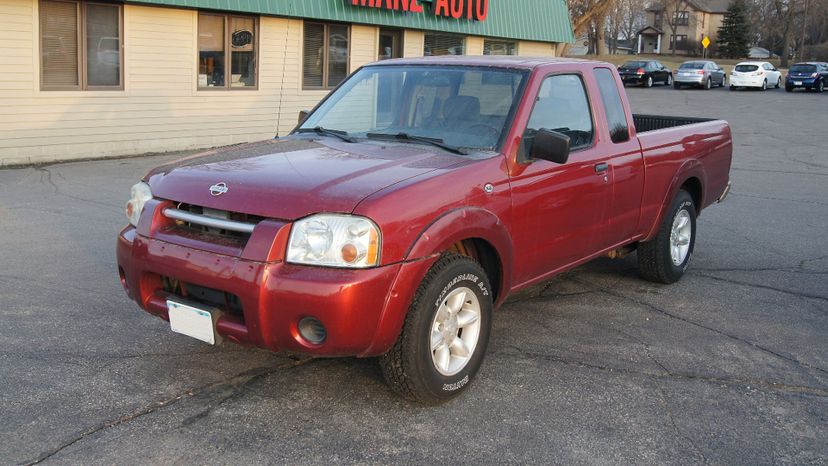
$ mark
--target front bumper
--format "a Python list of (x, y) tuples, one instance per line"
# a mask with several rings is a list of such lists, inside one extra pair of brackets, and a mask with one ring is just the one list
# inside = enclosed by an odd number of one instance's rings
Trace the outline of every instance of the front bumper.
[[(190, 286), (204, 288), (236, 297), (242, 311), (221, 313), (215, 324), (215, 330), (222, 338), (236, 343), (279, 351), (320, 356), (372, 356), (384, 353), (397, 338), (414, 291), (435, 257), (361, 270), (314, 267), (289, 264), (279, 260), (250, 260), (241, 255), (223, 254), (152, 237), (152, 227), (148, 236), (140, 223), (138, 228), (127, 227), (120, 233), (117, 243), (117, 259), (121, 281), (129, 297), (149, 313), (169, 321), (167, 300), (188, 299), (169, 287), (170, 280)], [(325, 326), (328, 335), (322, 343), (315, 345), (301, 337), (297, 325), (303, 317), (315, 317)], [(273, 241), (283, 236), (276, 234)]]

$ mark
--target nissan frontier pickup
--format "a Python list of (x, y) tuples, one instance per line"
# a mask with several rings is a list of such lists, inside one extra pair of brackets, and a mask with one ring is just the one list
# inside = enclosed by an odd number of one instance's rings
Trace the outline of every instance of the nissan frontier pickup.
[(720, 120), (633, 114), (615, 66), (596, 61), (510, 57), (428, 57), (390, 60), (361, 67), (309, 112), (289, 136), (212, 150), (152, 169), (133, 189), (125, 210), (130, 224), (117, 237), (117, 262), (123, 288), (142, 309), (169, 322), (172, 330), (214, 345), (226, 341), (283, 352), (321, 357), (378, 357), (386, 381), (400, 395), (425, 403), (441, 403), (466, 389), (480, 368), (492, 330), (493, 311), (511, 294), (600, 256), (636, 253), (642, 278), (667, 285), (680, 279), (692, 261), (699, 213), (728, 194), (732, 147), (729, 125)]

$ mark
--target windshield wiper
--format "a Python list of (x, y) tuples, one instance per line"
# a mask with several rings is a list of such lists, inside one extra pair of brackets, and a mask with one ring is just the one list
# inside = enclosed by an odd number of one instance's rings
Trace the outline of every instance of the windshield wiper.
[(326, 128), (319, 126), (311, 128), (301, 128), (296, 131), (299, 133), (313, 133), (330, 136), (336, 137), (342, 140), (351, 143), (355, 143), (359, 141), (352, 137), (345, 131)]
[(429, 144), (460, 155), (468, 155), (469, 152), (461, 148), (447, 144), (442, 139), (413, 135), (403, 132), (394, 134), (382, 133), (367, 133), (365, 137), (376, 139), (383, 139), (421, 142)]

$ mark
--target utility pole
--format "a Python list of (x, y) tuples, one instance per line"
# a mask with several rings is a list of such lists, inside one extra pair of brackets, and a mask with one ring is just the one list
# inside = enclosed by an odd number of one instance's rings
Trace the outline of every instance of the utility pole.
[(799, 55), (799, 61), (803, 61), (806, 59), (805, 52), (805, 45), (807, 33), (808, 19), (809, 21), (808, 12), (809, 8), (810, 0), (804, 0), (804, 8), (803, 21), (800, 40)]

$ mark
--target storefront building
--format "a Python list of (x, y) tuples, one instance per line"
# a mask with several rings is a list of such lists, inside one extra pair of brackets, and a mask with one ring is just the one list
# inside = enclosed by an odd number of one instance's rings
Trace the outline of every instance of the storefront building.
[(350, 73), (364, 64), (386, 58), (444, 54), (554, 56), (556, 43), (572, 41), (570, 21), (564, 0), (139, 0), (126, 3), (84, 0), (1, 0), (0, 9), (0, 166), (200, 148), (260, 140), (286, 134), (296, 125), (298, 111), (309, 109)]

